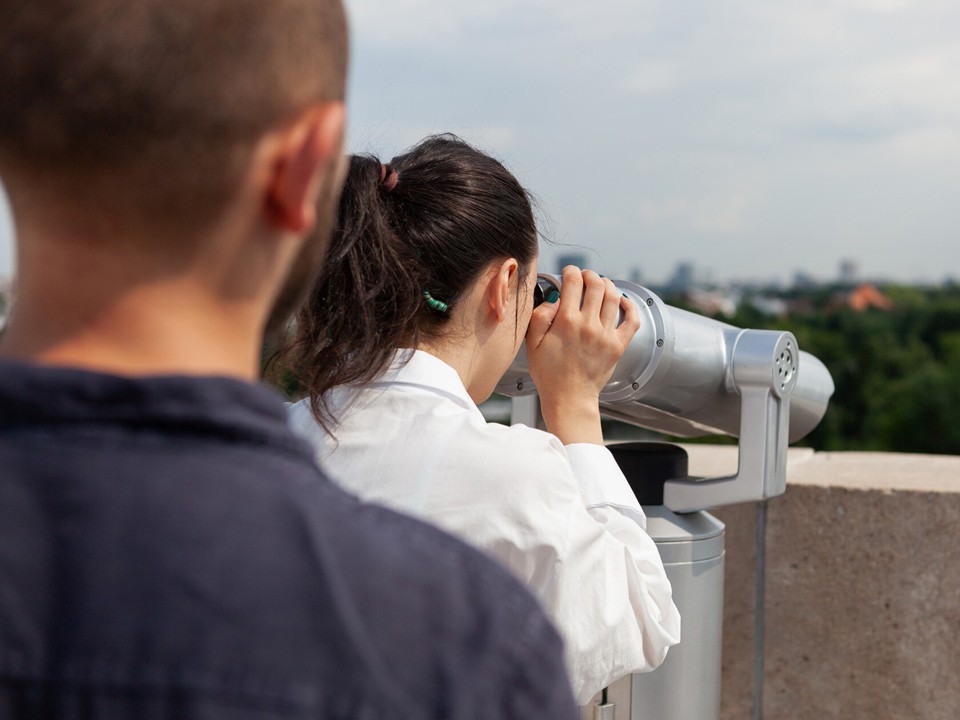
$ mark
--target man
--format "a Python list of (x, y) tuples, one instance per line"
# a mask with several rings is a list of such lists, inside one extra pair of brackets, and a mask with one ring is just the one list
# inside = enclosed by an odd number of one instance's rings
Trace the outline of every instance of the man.
[[(18, 242), (17, 300), (0, 351), (0, 717), (372, 718), (570, 718), (574, 713), (558, 638), (530, 597), (492, 562), (441, 533), (408, 518), (358, 502), (339, 491), (311, 464), (310, 451), (287, 431), (281, 402), (255, 383), (262, 332), (275, 302), (289, 309), (322, 254), (340, 182), (346, 52), (345, 21), (337, 0), (0, 0), (0, 169), (14, 209)], [(280, 292), (291, 268), (294, 289)]]

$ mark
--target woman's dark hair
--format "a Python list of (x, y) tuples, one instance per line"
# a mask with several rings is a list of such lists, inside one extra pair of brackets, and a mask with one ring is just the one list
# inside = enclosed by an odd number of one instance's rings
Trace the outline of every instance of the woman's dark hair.
[(431, 136), (385, 165), (373, 155), (352, 155), (339, 207), (337, 226), (323, 268), (279, 357), (309, 395), (314, 416), (329, 431), (336, 425), (323, 394), (335, 386), (362, 384), (372, 381), (387, 368), (398, 347), (415, 347), (424, 339), (440, 336), (461, 295), (493, 261), (514, 258), (521, 264), (518, 278), (525, 278), (537, 255), (537, 236), (530, 198), (518, 181), (502, 164), (453, 135)]

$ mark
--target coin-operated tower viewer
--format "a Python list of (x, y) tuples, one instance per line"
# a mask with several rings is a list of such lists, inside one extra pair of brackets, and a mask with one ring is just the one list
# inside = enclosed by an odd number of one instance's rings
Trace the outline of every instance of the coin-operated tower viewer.
[[(799, 349), (795, 336), (786, 331), (742, 329), (667, 305), (646, 288), (622, 280), (614, 283), (640, 309), (641, 325), (599, 398), (603, 415), (672, 436), (732, 435), (738, 438), (738, 469), (733, 475), (699, 479), (688, 476), (686, 451), (667, 443), (624, 443), (609, 446), (648, 516), (647, 530), (658, 546), (682, 620), (682, 639), (657, 671), (629, 676), (629, 706), (603, 702), (594, 709), (595, 716), (606, 720), (711, 720), (719, 719), (723, 601), (724, 525), (705, 510), (715, 507), (770, 499), (785, 493), (787, 445), (805, 436), (821, 421), (835, 386), (822, 361)], [(537, 423), (536, 391), (522, 349), (497, 387), (497, 392), (513, 397), (513, 422)], [(538, 301), (561, 286), (559, 277), (541, 274), (536, 291)], [(764, 503), (757, 519), (765, 523)]]

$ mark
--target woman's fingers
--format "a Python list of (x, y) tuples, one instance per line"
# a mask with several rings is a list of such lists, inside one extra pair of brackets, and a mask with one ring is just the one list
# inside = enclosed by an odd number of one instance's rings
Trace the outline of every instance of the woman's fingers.
[(637, 305), (626, 297), (618, 293), (619, 297), (619, 308), (623, 310), (623, 319), (616, 332), (624, 348), (628, 345), (639, 328), (641, 324), (639, 312)]
[(604, 328), (609, 330), (616, 328), (621, 304), (622, 295), (611, 280), (605, 279), (605, 290), (600, 311), (600, 321)]
[(585, 330), (592, 326), (594, 330), (588, 330), (588, 335), (598, 341), (600, 336), (595, 334), (598, 326), (591, 323), (594, 319), (598, 320), (603, 333), (613, 333), (621, 346), (626, 347), (640, 326), (639, 312), (635, 304), (625, 297), (611, 280), (605, 278), (590, 270), (581, 270), (574, 266), (568, 266), (563, 269), (559, 303), (542, 303), (534, 312), (526, 338), (534, 347), (538, 346), (560, 313), (564, 335), (578, 327)]
[(606, 281), (595, 272), (590, 270), (584, 270), (582, 273), (583, 285), (583, 299), (581, 311), (588, 320), (599, 317), (604, 300), (606, 289)]
[(560, 293), (560, 309), (566, 316), (573, 316), (579, 313), (580, 309), (584, 283), (582, 273), (580, 269), (571, 265), (567, 265), (562, 272), (562, 283)]

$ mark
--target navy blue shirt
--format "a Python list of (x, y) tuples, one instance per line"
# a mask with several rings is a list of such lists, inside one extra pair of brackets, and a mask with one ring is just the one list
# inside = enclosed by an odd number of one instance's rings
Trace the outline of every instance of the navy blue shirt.
[(272, 390), (225, 378), (135, 378), (0, 362), (0, 717), (114, 718), (411, 718), (569, 719), (577, 715), (563, 667), (561, 641), (532, 598), (510, 575), (480, 554), (438, 530), (375, 505), (362, 504), (329, 482), (313, 463), (309, 449), (287, 429), (283, 405)]

